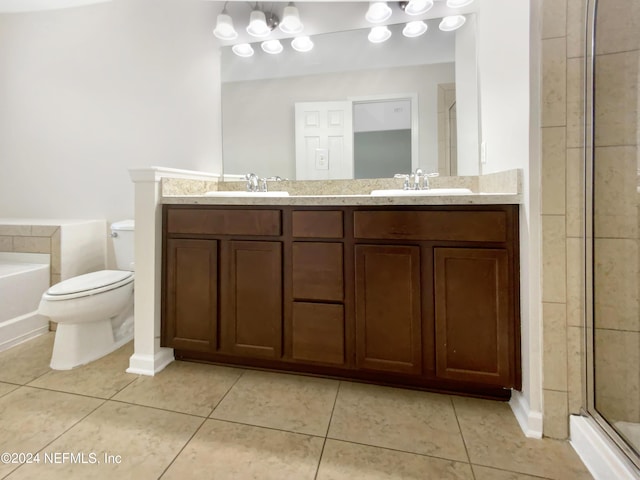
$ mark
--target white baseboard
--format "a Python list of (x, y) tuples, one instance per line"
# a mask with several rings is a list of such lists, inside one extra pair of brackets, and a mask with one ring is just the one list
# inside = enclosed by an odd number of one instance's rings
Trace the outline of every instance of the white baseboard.
[(135, 352), (130, 358), (130, 364), (126, 372), (131, 373), (152, 376), (161, 371), (174, 360), (174, 351), (170, 348), (162, 348), (154, 355), (136, 354)]
[(593, 419), (586, 416), (570, 415), (570, 443), (578, 454), (585, 465), (596, 480), (640, 480), (640, 472), (631, 465), (613, 443), (601, 430)]
[(509, 404), (521, 428), (526, 436), (532, 438), (542, 438), (543, 430), (543, 417), (541, 412), (531, 411), (527, 400), (520, 391), (512, 390), (512, 395)]

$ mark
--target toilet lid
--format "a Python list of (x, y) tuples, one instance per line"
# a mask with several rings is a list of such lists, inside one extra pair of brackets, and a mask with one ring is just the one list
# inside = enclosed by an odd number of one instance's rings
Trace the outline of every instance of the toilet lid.
[(51, 296), (68, 295), (91, 291), (99, 289), (108, 289), (104, 287), (120, 285), (128, 283), (128, 280), (133, 278), (134, 273), (130, 271), (110, 270), (103, 270), (74, 277), (59, 283), (51, 287), (46, 293)]

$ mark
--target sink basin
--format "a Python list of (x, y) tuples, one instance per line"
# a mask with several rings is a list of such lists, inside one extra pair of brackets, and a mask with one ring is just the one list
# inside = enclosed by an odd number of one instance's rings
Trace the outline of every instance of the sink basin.
[(286, 191), (275, 191), (259, 192), (237, 191), (210, 191), (205, 193), (205, 196), (218, 197), (286, 197), (290, 194)]
[(456, 195), (466, 195), (474, 193), (470, 189), (464, 188), (433, 188), (435, 189), (417, 190), (389, 189), (377, 190), (371, 191), (370, 196), (431, 196)]

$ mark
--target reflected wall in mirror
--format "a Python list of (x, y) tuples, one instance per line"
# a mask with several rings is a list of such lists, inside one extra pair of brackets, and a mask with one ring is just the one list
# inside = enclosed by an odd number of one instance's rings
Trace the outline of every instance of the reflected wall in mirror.
[[(405, 38), (401, 32), (404, 24), (390, 25), (391, 39), (381, 44), (372, 44), (367, 39), (369, 29), (357, 29), (313, 36), (314, 48), (310, 53), (294, 52), (284, 40), (285, 50), (281, 55), (268, 55), (256, 48), (256, 54), (248, 59), (234, 56), (229, 47), (221, 47), (223, 166), (225, 175), (252, 172), (264, 177), (276, 175), (292, 179), (325, 178), (370, 178), (376, 176), (388, 176), (388, 172), (407, 173), (418, 166), (426, 172), (455, 173), (469, 175), (479, 174), (478, 154), (479, 121), (475, 23), (475, 14), (468, 14), (466, 25), (454, 32), (443, 32), (438, 29), (439, 19), (425, 20), (429, 27), (426, 34), (416, 38)], [(332, 154), (330, 144), (314, 146), (312, 174), (296, 167), (296, 122), (296, 104), (318, 102), (351, 102), (351, 120), (353, 116), (353, 101), (364, 97), (414, 98), (417, 106), (414, 112), (416, 120), (411, 122), (410, 133), (390, 130), (388, 135), (396, 140), (408, 134), (411, 139), (409, 163), (387, 168), (379, 164), (374, 173), (357, 168), (353, 150), (347, 153), (350, 166), (336, 169), (341, 172), (334, 176), (326, 176), (327, 167), (338, 161), (339, 155)], [(451, 118), (446, 118), (447, 135), (442, 132), (442, 115), (439, 111), (439, 91), (442, 85), (456, 85), (457, 137), (451, 135)], [(363, 131), (350, 134), (361, 152), (374, 149), (373, 144), (366, 145), (364, 139), (369, 135), (374, 142), (380, 139)], [(447, 162), (441, 159), (443, 148), (447, 153)]]

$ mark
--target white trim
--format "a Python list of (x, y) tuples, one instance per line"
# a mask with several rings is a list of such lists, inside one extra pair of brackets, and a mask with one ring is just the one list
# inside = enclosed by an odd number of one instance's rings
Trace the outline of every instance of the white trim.
[(127, 373), (139, 374), (142, 375), (153, 376), (175, 360), (173, 349), (163, 347), (153, 355), (138, 354), (134, 353), (130, 358), (129, 366), (126, 370)]
[(530, 410), (529, 404), (523, 393), (519, 391), (513, 390), (509, 404), (524, 434), (530, 438), (542, 438), (543, 430), (543, 417), (542, 412), (538, 412)]
[(575, 415), (570, 415), (570, 443), (578, 454), (585, 465), (596, 480), (640, 480), (640, 473), (634, 473), (633, 469), (607, 436), (602, 433), (592, 418)]

